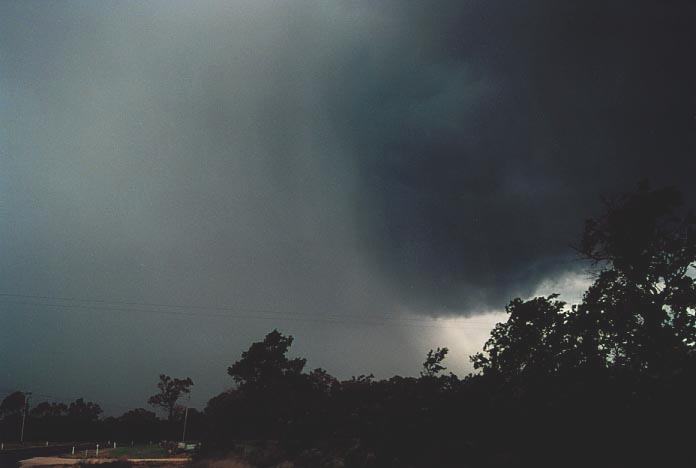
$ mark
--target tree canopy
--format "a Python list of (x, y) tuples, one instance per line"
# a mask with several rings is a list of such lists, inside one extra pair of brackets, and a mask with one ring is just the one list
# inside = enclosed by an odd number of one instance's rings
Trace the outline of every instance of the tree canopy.
[(683, 208), (679, 192), (672, 188), (652, 190), (647, 184), (641, 184), (637, 192), (605, 201), (605, 213), (586, 222), (578, 251), (583, 258), (591, 260), (595, 279), (579, 305), (569, 308), (555, 295), (527, 300), (515, 299), (505, 308), (509, 315), (507, 322), (496, 325), (482, 352), (472, 358), (475, 368), (512, 377), (525, 372), (552, 372), (585, 366), (600, 368), (624, 368), (637, 371), (662, 372), (675, 366), (683, 366), (685, 361), (692, 358), (696, 341), (696, 280), (689, 274), (696, 261), (696, 218)]
[(285, 336), (276, 330), (272, 330), (261, 342), (253, 343), (248, 350), (242, 353), (242, 358), (228, 368), (228, 373), (239, 386), (240, 390), (260, 390), (269, 388), (290, 377), (301, 375), (307, 360), (303, 358), (288, 358), (286, 355), (293, 342), (293, 336)]
[(20, 391), (16, 391), (11, 393), (3, 399), (0, 405), (0, 413), (4, 415), (9, 415), (16, 414), (22, 411), (26, 403), (26, 395)]
[(181, 379), (173, 378), (164, 374), (160, 374), (159, 381), (157, 385), (159, 392), (148, 399), (148, 404), (157, 407), (162, 408), (167, 412), (168, 420), (172, 421), (174, 417), (177, 401), (185, 394), (189, 394), (194, 383), (189, 377)]

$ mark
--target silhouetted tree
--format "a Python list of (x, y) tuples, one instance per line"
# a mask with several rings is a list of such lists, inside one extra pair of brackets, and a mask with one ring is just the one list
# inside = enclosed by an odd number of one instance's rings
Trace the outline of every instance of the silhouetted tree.
[(160, 422), (154, 412), (141, 408), (137, 408), (126, 412), (118, 418), (117, 422), (120, 428), (119, 434), (119, 438), (126, 440), (140, 441), (157, 439), (161, 431)]
[(123, 414), (119, 418), (122, 422), (131, 423), (155, 422), (157, 418), (156, 414), (143, 408), (137, 408), (128, 411)]
[(69, 426), (67, 416), (68, 408), (65, 404), (52, 402), (41, 402), (29, 411), (31, 436), (36, 438), (47, 439), (65, 438), (73, 429)]
[[(649, 447), (652, 455), (673, 460), (694, 458), (683, 449), (688, 445), (685, 433), (676, 428), (696, 415), (696, 291), (693, 269), (696, 258), (696, 218), (683, 208), (680, 194), (675, 188), (653, 189), (642, 183), (636, 192), (605, 200), (605, 212), (587, 222), (578, 250), (582, 258), (592, 261), (595, 279), (579, 305), (568, 308), (554, 295), (525, 301), (515, 298), (506, 309), (510, 315), (506, 322), (496, 325), (482, 352), (472, 357), (474, 367), (483, 371), (481, 375), (470, 379), (469, 388), (483, 387), (495, 402), (494, 413), (512, 433), (518, 433), (516, 449), (522, 452), (542, 438), (555, 453), (565, 453), (581, 440), (598, 453), (605, 451), (613, 457), (611, 464), (618, 466), (630, 466), (646, 460), (633, 449), (637, 446)], [(650, 464), (664, 463), (664, 459), (652, 458)]]
[(496, 324), (489, 339), (484, 346), (484, 353), (478, 353), (471, 358), (475, 369), (480, 369), (485, 373), (494, 373), (510, 379), (526, 372), (554, 372), (562, 361), (561, 357), (565, 351), (565, 331), (564, 322), (568, 319), (564, 301), (557, 300), (558, 295), (554, 294), (547, 297), (538, 297), (527, 301), (517, 298), (510, 302), (505, 309), (509, 316), (506, 322)]
[(30, 415), (34, 418), (41, 418), (58, 417), (66, 415), (68, 412), (68, 408), (65, 404), (61, 403), (45, 402), (41, 402), (34, 407), (30, 412)]
[(273, 387), (288, 377), (300, 375), (306, 363), (306, 359), (300, 358), (289, 359), (286, 355), (293, 341), (293, 336), (284, 336), (275, 329), (267, 335), (262, 342), (253, 343), (248, 350), (242, 353), (241, 359), (228, 368), (228, 373), (239, 386), (240, 390), (244, 391), (248, 389), (261, 390)]
[(313, 389), (320, 379), (316, 374), (314, 383), (302, 372), (306, 363), (305, 358), (288, 358), (287, 354), (293, 341), (293, 337), (284, 335), (274, 329), (262, 341), (253, 343), (247, 351), (243, 352), (241, 358), (228, 368), (228, 373), (234, 380), (237, 385), (237, 392), (227, 394), (234, 399), (228, 401), (238, 402), (243, 407), (236, 407), (238, 412), (245, 415), (247, 429), (257, 437), (276, 437), (293, 426), (300, 424), (299, 420), (310, 402)]
[(420, 374), (423, 377), (435, 377), (442, 371), (447, 369), (442, 364), (449, 350), (445, 347), (441, 348), (438, 347), (435, 351), (431, 350), (429, 351), (423, 364), (423, 369)]
[(0, 427), (0, 436), (7, 440), (19, 440), (19, 425), (26, 403), (26, 395), (22, 392), (16, 391), (5, 397), (0, 404), (0, 416), (2, 416), (2, 427)]
[(631, 368), (635, 370), (659, 371), (676, 364), (680, 365), (693, 351), (696, 340), (696, 282), (689, 272), (696, 261), (696, 216), (682, 208), (682, 197), (675, 188), (651, 189), (647, 183), (642, 183), (637, 192), (605, 201), (606, 211), (602, 216), (587, 221), (578, 252), (598, 267), (597, 279), (588, 291), (573, 317), (574, 334), (580, 338), (578, 358), (588, 362)]
[(24, 393), (20, 391), (15, 391), (4, 398), (0, 404), (0, 413), (4, 416), (15, 415), (22, 412), (24, 408), (26, 400), (26, 397)]
[(174, 415), (177, 402), (183, 394), (189, 394), (194, 383), (189, 377), (183, 379), (173, 378), (164, 374), (160, 374), (157, 386), (160, 392), (148, 398), (148, 404), (165, 409), (167, 412), (169, 421), (173, 420)]
[(58, 421), (54, 421), (55, 425), (64, 427), (65, 431), (60, 438), (67, 437), (76, 440), (89, 440), (98, 437), (103, 423), (99, 418), (102, 413), (102, 408), (97, 403), (86, 401), (81, 397), (68, 405), (67, 414), (65, 418), (61, 418), (65, 424), (58, 424)]
[(606, 201), (606, 213), (588, 221), (578, 250), (583, 257), (592, 260), (596, 268), (596, 280), (584, 295), (582, 303), (570, 309), (555, 295), (526, 301), (515, 299), (505, 308), (510, 315), (506, 323), (497, 324), (484, 348), (487, 354), (479, 353), (472, 358), (475, 368), (510, 376), (530, 370), (549, 372), (581, 366), (597, 368), (620, 367), (642, 372), (648, 370), (657, 372), (676, 365), (681, 367), (691, 355), (696, 344), (696, 281), (688, 274), (696, 259), (696, 217), (682, 210), (680, 193), (672, 188), (653, 190), (642, 183), (637, 192)]
[(86, 401), (82, 398), (77, 399), (69, 405), (67, 413), (69, 417), (75, 420), (86, 421), (96, 421), (102, 412), (100, 405), (92, 402)]
[(313, 389), (322, 394), (329, 395), (340, 385), (338, 380), (323, 369), (318, 368), (311, 371), (308, 376), (309, 381), (313, 388)]

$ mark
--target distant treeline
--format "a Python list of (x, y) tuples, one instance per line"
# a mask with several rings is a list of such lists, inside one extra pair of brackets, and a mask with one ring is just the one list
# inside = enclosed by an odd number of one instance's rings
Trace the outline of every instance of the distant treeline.
[[(118, 441), (122, 443), (139, 443), (163, 440), (180, 440), (182, 436), (182, 421), (177, 415), (171, 421), (158, 418), (155, 412), (140, 408), (127, 411), (119, 417), (110, 417), (100, 418), (102, 410), (98, 404), (78, 399), (68, 405), (61, 403), (44, 401), (32, 406), (24, 393), (18, 391), (7, 396), (0, 406), (2, 417), (0, 424), (0, 442), (19, 442), (24, 418), (24, 440), (32, 443), (45, 441), (56, 442), (85, 441)], [(202, 414), (191, 407), (187, 416), (187, 431), (191, 439), (200, 438), (202, 434)], [(24, 415), (25, 401), (28, 411)]]
[[(293, 338), (274, 330), (252, 346), (227, 370), (235, 385), (209, 401), (203, 413), (188, 411), (192, 437), (203, 440), (203, 456), (223, 456), (227, 453), (242, 453), (258, 466), (274, 466), (284, 460), (295, 460), (295, 466), (403, 467), (552, 466), (630, 467), (643, 466), (692, 466), (696, 460), (692, 429), (696, 416), (696, 308), (696, 217), (683, 206), (681, 194), (674, 188), (653, 189), (643, 183), (636, 192), (605, 201), (606, 212), (588, 221), (576, 249), (595, 277), (580, 304), (569, 306), (556, 295), (509, 302), (507, 322), (497, 324), (481, 353), (471, 357), (476, 372), (461, 379), (445, 370), (446, 348), (438, 348), (427, 355), (419, 378), (397, 376), (380, 381), (367, 374), (341, 382), (321, 369), (305, 371), (305, 359), (287, 357)], [(170, 437), (181, 428), (180, 396), (194, 383), (188, 379), (174, 379), (160, 375), (159, 392), (149, 402), (167, 409), (168, 422), (157, 420), (154, 413), (138, 408), (118, 418), (98, 419), (99, 412), (62, 408), (54, 416), (48, 408), (30, 410), (34, 430), (45, 427), (47, 439), (53, 430), (80, 439), (96, 433), (105, 438), (126, 440)], [(16, 433), (22, 402), (8, 412), (7, 398), (2, 404), (4, 434)]]

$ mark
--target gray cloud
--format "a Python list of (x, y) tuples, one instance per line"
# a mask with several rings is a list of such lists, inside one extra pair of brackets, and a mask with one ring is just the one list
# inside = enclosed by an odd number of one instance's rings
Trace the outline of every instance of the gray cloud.
[(598, 208), (599, 195), (633, 188), (637, 180), (648, 177), (656, 183), (674, 183), (690, 191), (689, 177), (694, 168), (694, 65), (688, 58), (694, 51), (694, 8), (681, 1), (659, 6), (652, 2), (585, 2), (539, 2), (516, 6), (493, 2), (460, 2), (399, 9), (390, 3), (392, 42), (370, 41), (353, 50), (348, 92), (336, 73), (327, 96), (333, 104), (334, 121), (354, 146), (360, 165), (364, 198), (359, 201), (362, 225), (372, 253), (386, 277), (398, 284), (399, 297), (407, 296), (427, 310), (475, 309), (488, 305), (499, 306), (512, 296), (529, 294), (544, 277), (578, 267), (569, 262), (569, 244), (578, 237), (582, 220)]
[[(290, 318), (283, 321), (174, 318), (150, 313), (72, 310), (3, 302), (8, 322), (2, 330), (0, 375), (19, 385), (47, 385), (57, 374), (66, 376), (53, 387), (68, 394), (76, 387), (100, 396), (125, 379), (134, 391), (129, 404), (138, 404), (158, 371), (193, 375), (210, 392), (224, 386), (224, 369), (247, 344), (275, 326), (298, 335), (297, 352), (343, 376), (358, 372), (413, 373), (423, 352), (451, 334), (432, 334), (400, 324), (372, 327), (356, 318), (406, 314), (468, 317), (498, 309), (513, 296), (526, 296), (579, 270), (567, 246), (578, 236), (582, 220), (598, 208), (598, 195), (631, 188), (640, 177), (681, 185), (693, 200), (694, 143), (694, 9), (686, 2), (535, 2), (522, 6), (484, 1), (420, 3), (386, 2), (156, 2), (120, 3), (4, 2), (0, 8), (0, 279), (3, 292), (174, 304), (225, 305), (240, 309), (268, 309)], [(110, 368), (108, 382), (75, 383), (86, 369)], [(342, 316), (348, 324), (302, 322), (300, 314)], [(466, 344), (467, 351), (486, 336), (483, 329)], [(30, 354), (19, 350), (32, 342)]]

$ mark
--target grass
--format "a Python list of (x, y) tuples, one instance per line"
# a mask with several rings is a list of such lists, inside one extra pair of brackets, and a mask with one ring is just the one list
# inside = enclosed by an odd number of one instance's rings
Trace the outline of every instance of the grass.
[[(165, 450), (157, 445), (137, 445), (135, 446), (127, 446), (112, 448), (100, 448), (98, 458), (128, 459), (147, 458), (165, 458), (172, 457)], [(75, 450), (75, 455), (63, 455), (64, 458), (86, 458), (96, 458), (96, 452), (94, 448), (91, 448), (86, 451), (84, 449), (80, 450)]]
[[(32, 442), (25, 442), (23, 445), (18, 442), (4, 442), (4, 450), (23, 449), (31, 448), (46, 447), (46, 441), (36, 441)], [(69, 444), (71, 442), (49, 442), (48, 446), (65, 445)]]
[(103, 453), (100, 449), (100, 456), (102, 456), (110, 458), (118, 458), (125, 457), (130, 459), (135, 458), (165, 458), (170, 456), (164, 449), (156, 445), (137, 445), (132, 447), (128, 446), (112, 448), (104, 450)]

